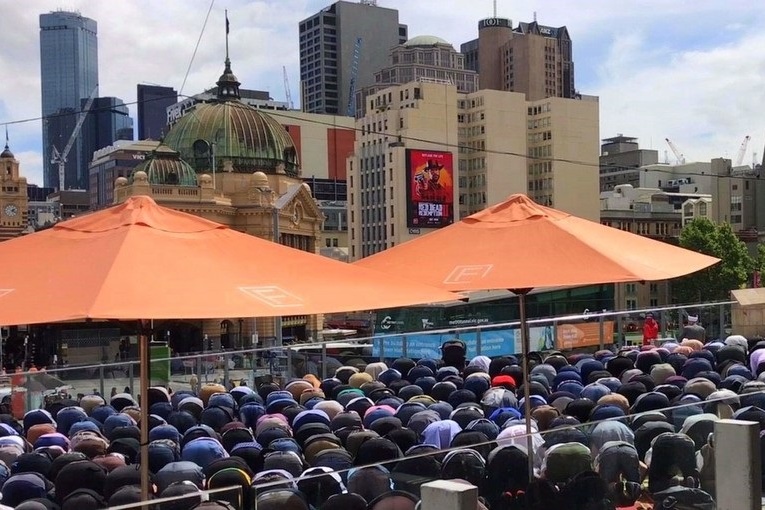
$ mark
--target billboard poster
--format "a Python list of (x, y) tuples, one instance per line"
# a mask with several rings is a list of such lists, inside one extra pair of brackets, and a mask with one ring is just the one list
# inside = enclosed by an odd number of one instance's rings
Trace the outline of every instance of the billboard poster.
[[(575, 349), (581, 347), (596, 346), (600, 344), (600, 326), (598, 322), (588, 322), (590, 323), (567, 324), (558, 325), (557, 330), (557, 348), (561, 350)], [(604, 345), (608, 345), (613, 343), (614, 321), (604, 321), (603, 326)]]
[(452, 224), (454, 216), (454, 175), (453, 156), (451, 152), (408, 149), (406, 153), (407, 163), (407, 223), (410, 228), (437, 228)]
[[(535, 326), (529, 327), (529, 344), (530, 352), (539, 351), (537, 352), (548, 351), (555, 349), (555, 339), (554, 328), (551, 324), (546, 326)], [(517, 350), (517, 352), (521, 352), (521, 350)]]

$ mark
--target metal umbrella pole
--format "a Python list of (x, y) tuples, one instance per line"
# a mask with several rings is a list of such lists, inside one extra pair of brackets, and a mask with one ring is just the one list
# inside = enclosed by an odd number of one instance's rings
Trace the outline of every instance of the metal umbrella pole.
[(138, 340), (139, 346), (140, 376), (140, 455), (141, 497), (142, 501), (149, 501), (150, 488), (149, 465), (148, 461), (149, 455), (148, 451), (149, 437), (149, 399), (150, 373), (149, 338), (145, 331), (143, 321), (142, 322)]
[(529, 480), (532, 481), (534, 476), (534, 457), (531, 424), (530, 382), (529, 377), (529, 356), (530, 346), (527, 321), (526, 312), (526, 296), (531, 289), (510, 290), (518, 295), (519, 301), (520, 327), (523, 363), (524, 415), (529, 474)]

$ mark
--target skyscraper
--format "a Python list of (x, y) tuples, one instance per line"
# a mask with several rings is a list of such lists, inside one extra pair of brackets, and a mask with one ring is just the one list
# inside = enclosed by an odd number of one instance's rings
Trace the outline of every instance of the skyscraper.
[(376, 6), (376, 0), (361, 0), (356, 3), (341, 0), (324, 9), (299, 23), (300, 51), (301, 103), (303, 111), (313, 113), (328, 113), (346, 115), (353, 115), (355, 90), (374, 83), (374, 73), (389, 64), (388, 59), (391, 48), (407, 41), (407, 26), (398, 23), (398, 10)]
[(149, 139), (158, 140), (168, 131), (167, 124), (167, 108), (178, 101), (178, 95), (176, 90), (171, 87), (157, 86), (153, 85), (137, 84), (137, 91), (138, 131), (138, 140), (144, 140)]
[[(48, 187), (59, 187), (58, 168), (50, 163), (53, 146), (62, 151), (69, 140), (76, 122), (76, 115), (83, 103), (93, 92), (98, 82), (97, 24), (94, 20), (84, 17), (76, 12), (58, 11), (39, 15), (42, 98), (44, 185)], [(87, 183), (88, 156), (83, 153), (82, 138), (78, 138), (67, 158), (65, 170), (66, 188), (85, 188)]]
[(461, 51), (465, 56), (466, 67), (479, 72), (480, 88), (509, 91), (524, 93), (530, 102), (551, 97), (576, 98), (577, 94), (575, 88), (572, 42), (566, 27), (554, 27), (542, 25), (535, 21), (530, 23), (520, 23), (513, 29), (512, 20), (494, 17), (479, 21), (478, 38), (461, 45)]
[[(112, 145), (116, 140), (133, 140), (133, 120), (129, 115), (129, 110), (121, 98), (111, 97), (97, 97), (87, 114), (81, 129), (80, 137), (82, 141), (83, 162), (89, 167), (96, 151)], [(83, 108), (87, 100), (83, 98), (82, 102)]]

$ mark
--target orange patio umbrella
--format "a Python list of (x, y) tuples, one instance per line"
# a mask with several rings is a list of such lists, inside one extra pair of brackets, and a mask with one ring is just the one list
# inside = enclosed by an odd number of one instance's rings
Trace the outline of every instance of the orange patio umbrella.
[[(133, 197), (120, 205), (57, 224), (48, 230), (0, 243), (0, 326), (92, 319), (130, 320), (280, 316), (363, 310), (454, 300), (454, 293), (403, 278), (378, 272), (287, 247), (230, 229), (222, 225), (191, 215), (158, 206), (150, 197)], [(141, 363), (141, 411), (145, 424), (148, 411), (148, 347), (144, 341), (140, 342)], [(142, 446), (148, 445), (147, 427), (142, 427)]]
[(187, 319), (280, 316), (363, 310), (451, 300), (455, 299), (454, 294), (422, 283), (337, 261), (245, 234), (199, 217), (158, 206), (150, 197), (133, 197), (121, 205), (57, 224), (47, 230), (0, 243), (0, 325), (28, 324), (89, 319)]
[(470, 291), (504, 289), (525, 289), (670, 279), (692, 273), (718, 263), (718, 259), (580, 218), (558, 210), (538, 205), (525, 195), (516, 194), (501, 203), (486, 209), (449, 226), (358, 261), (356, 265), (381, 271), (454, 291)]
[[(519, 295), (522, 346), (524, 361), (524, 383), (528, 381), (527, 360), (529, 347), (526, 320), (525, 295), (534, 288), (590, 285), (604, 283), (665, 280), (692, 273), (718, 263), (718, 259), (596, 223), (551, 208), (540, 206), (523, 194), (515, 194), (505, 201), (434, 232), (358, 261), (357, 265), (454, 291), (468, 291), (508, 289)], [(528, 433), (529, 402), (528, 384), (524, 384)]]

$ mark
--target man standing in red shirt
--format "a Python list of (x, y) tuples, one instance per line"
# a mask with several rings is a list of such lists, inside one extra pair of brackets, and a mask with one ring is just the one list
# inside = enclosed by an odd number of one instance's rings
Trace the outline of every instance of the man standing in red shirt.
[(653, 345), (654, 341), (658, 339), (659, 329), (659, 325), (655, 320), (652, 313), (646, 313), (643, 329), (643, 346), (649, 345)]

